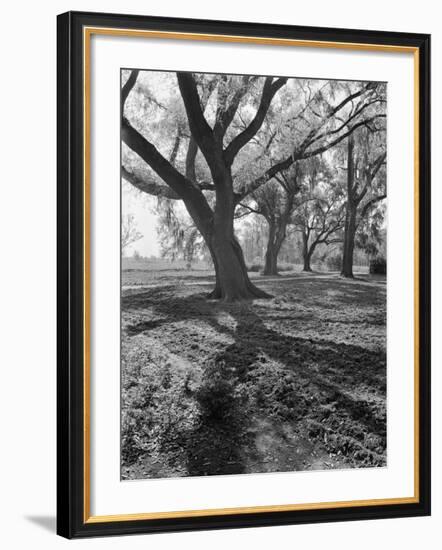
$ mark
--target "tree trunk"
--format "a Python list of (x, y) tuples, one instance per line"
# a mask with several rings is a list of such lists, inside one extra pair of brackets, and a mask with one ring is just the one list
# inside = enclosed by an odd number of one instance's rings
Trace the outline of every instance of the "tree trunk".
[(305, 256), (304, 254), (304, 260), (303, 271), (306, 272), (312, 272), (311, 263), (311, 256), (308, 252)]
[(345, 222), (344, 232), (343, 255), (342, 267), (341, 272), (341, 276), (348, 278), (354, 278), (352, 267), (353, 263), (354, 244), (356, 229), (356, 216), (358, 204), (357, 189), (357, 183), (355, 187), (354, 143), (354, 138), (352, 134), (348, 139), (347, 168), (347, 198)]
[(213, 299), (218, 299), (228, 302), (258, 298), (270, 298), (271, 296), (258, 288), (250, 281), (241, 247), (234, 234), (233, 222), (234, 218), (234, 206), (230, 173), (226, 178), (217, 188), (217, 198), (211, 230), (203, 235), (211, 253), (216, 273), (216, 287), (209, 296)]
[(286, 238), (286, 231), (289, 217), (291, 212), (293, 201), (288, 203), (286, 212), (280, 217), (275, 220), (275, 219), (270, 216), (264, 216), (269, 226), (267, 246), (265, 256), (265, 263), (263, 273), (263, 275), (278, 275), (278, 257), (282, 246)]
[(229, 240), (224, 238), (218, 234), (212, 236), (210, 249), (213, 256), (216, 275), (216, 284), (214, 290), (207, 296), (212, 299), (218, 299), (228, 302), (259, 298), (270, 298), (271, 296), (254, 285), (249, 278), (241, 247), (233, 235)]
[(215, 287), (207, 296), (208, 299), (221, 299), (221, 285), (219, 277), (219, 272), (217, 259), (210, 242), (210, 237), (208, 240), (205, 236), (205, 240), (209, 250), (212, 260), (215, 272)]
[(263, 275), (272, 275), (277, 276), (278, 274), (277, 262), (278, 258), (277, 259), (278, 254), (275, 248), (275, 242), (268, 241), (267, 248), (265, 256), (265, 263), (263, 271)]
[(343, 252), (343, 257), (341, 273), (342, 276), (348, 278), (354, 278), (353, 271), (353, 259), (356, 228), (356, 212), (357, 208), (356, 205), (349, 202), (347, 206), (344, 237)]
[(265, 263), (263, 273), (263, 275), (278, 275), (277, 265), (278, 255), (280, 247), (276, 237), (277, 230), (276, 225), (274, 222), (268, 220), (269, 230), (266, 252), (265, 255)]
[(312, 272), (311, 265), (312, 250), (311, 249), (310, 250), (308, 245), (309, 235), (305, 233), (302, 233), (303, 243), (303, 263), (304, 261), (303, 270), (305, 272)]

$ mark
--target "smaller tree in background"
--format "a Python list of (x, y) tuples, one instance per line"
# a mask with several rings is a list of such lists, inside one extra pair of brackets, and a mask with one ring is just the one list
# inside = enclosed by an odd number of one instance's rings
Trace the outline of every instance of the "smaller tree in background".
[(319, 156), (303, 162), (303, 168), (304, 177), (300, 188), (298, 202), (295, 206), (291, 222), (295, 231), (299, 232), (301, 239), (303, 266), (303, 271), (312, 272), (311, 264), (313, 255), (318, 246), (342, 242), (342, 236), (338, 234), (343, 226), (344, 212), (342, 187), (339, 183), (336, 171), (332, 169), (332, 163), (325, 158)]
[(359, 249), (365, 252), (368, 260), (370, 273), (386, 274), (386, 228), (384, 227), (385, 213), (385, 205), (381, 202), (377, 201), (375, 202), (367, 203), (367, 213), (362, 216), (357, 230), (356, 239), (356, 244)]
[(267, 242), (265, 254), (265, 259), (263, 275), (278, 275), (278, 256), (287, 235), (287, 229), (293, 210), (295, 203), (295, 198), (300, 188), (298, 181), (301, 177), (299, 165), (295, 164), (290, 170), (279, 174), (252, 194), (253, 206), (245, 205), (245, 208), (254, 213), (261, 215), (267, 222)]
[(303, 271), (312, 272), (311, 264), (313, 255), (318, 245), (322, 244), (327, 245), (335, 243), (342, 242), (342, 237), (336, 234), (343, 228), (344, 212), (341, 199), (337, 197), (329, 197), (319, 195), (305, 201), (297, 210), (294, 216), (293, 223), (296, 230), (300, 232), (302, 240)]
[(122, 254), (125, 255), (128, 247), (142, 238), (143, 236), (137, 229), (135, 219), (133, 214), (128, 214), (123, 216), (121, 226), (121, 242)]
[(241, 227), (238, 231), (240, 240), (243, 248), (246, 261), (248, 264), (261, 263), (265, 253), (267, 238), (267, 224), (265, 220), (262, 216), (254, 215), (250, 215), (241, 223)]
[(347, 161), (346, 204), (342, 268), (341, 275), (348, 278), (353, 278), (353, 257), (357, 230), (367, 216), (379, 202), (386, 198), (386, 180), (384, 166), (386, 159), (385, 143), (380, 137), (382, 130), (373, 130), (368, 127), (360, 130), (354, 135), (350, 135), (347, 140)]

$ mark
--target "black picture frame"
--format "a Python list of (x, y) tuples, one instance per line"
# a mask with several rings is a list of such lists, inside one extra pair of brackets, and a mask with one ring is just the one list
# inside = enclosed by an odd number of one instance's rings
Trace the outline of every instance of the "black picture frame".
[[(69, 12), (58, 16), (57, 63), (57, 140), (58, 219), (57, 224), (57, 291), (58, 311), (57, 315), (58, 371), (57, 394), (57, 534), (67, 538), (212, 529), (235, 528), (430, 515), (430, 35), (424, 34), (385, 32), (170, 18), (76, 12)], [(85, 517), (84, 411), (85, 389), (84, 368), (84, 245), (84, 121), (83, 48), (85, 27), (99, 27), (255, 37), (407, 47), (416, 49), (419, 61), (418, 85), (419, 89), (419, 198), (418, 257), (419, 285), (418, 294), (419, 312), (419, 384), (418, 406), (419, 414), (419, 497), (416, 502), (298, 510), (223, 514), (197, 517), (178, 517), (91, 522)]]

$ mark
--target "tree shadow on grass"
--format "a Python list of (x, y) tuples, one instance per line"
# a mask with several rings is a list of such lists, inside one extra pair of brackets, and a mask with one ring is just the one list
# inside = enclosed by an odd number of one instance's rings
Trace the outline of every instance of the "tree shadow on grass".
[(238, 474), (245, 473), (245, 463), (243, 449), (252, 450), (253, 442), (247, 432), (249, 420), (246, 409), (246, 401), (239, 391), (243, 369), (241, 365), (224, 358), (224, 352), (216, 356), (206, 365), (201, 384), (194, 396), (200, 411), (200, 416), (198, 422), (186, 435), (187, 469), (189, 476)]
[[(254, 456), (254, 472), (264, 471), (264, 466), (259, 456), (252, 433), (253, 424), (258, 415), (279, 417), (281, 422), (290, 421), (297, 423), (307, 418), (321, 424), (330, 413), (330, 407), (335, 411), (332, 415), (343, 424), (339, 445), (348, 447), (348, 440), (357, 440), (363, 445), (366, 434), (371, 434), (376, 437), (377, 445), (385, 446), (386, 430), (385, 416), (377, 416), (370, 403), (351, 395), (351, 390), (356, 385), (364, 384), (376, 389), (377, 394), (385, 393), (385, 355), (381, 352), (368, 352), (358, 346), (335, 344), (327, 341), (298, 338), (284, 335), (266, 327), (264, 322), (253, 312), (252, 308), (243, 306), (240, 310), (229, 307), (229, 313), (236, 317), (237, 325), (233, 335), (235, 342), (205, 367), (202, 385), (196, 396), (202, 413), (198, 427), (189, 436), (188, 469), (189, 475), (205, 475), (235, 473), (243, 473), (247, 457)], [(258, 363), (263, 356), (270, 357), (284, 367), (278, 379), (270, 372), (265, 373)], [(250, 387), (254, 393), (257, 388), (247, 382), (253, 381), (271, 398), (264, 398), (260, 411), (255, 396), (248, 393)], [(325, 432), (313, 430), (308, 436), (320, 440), (320, 445)], [(261, 371), (257, 376), (253, 373), (257, 368)]]
[[(217, 350), (203, 366), (201, 382), (194, 394), (200, 412), (198, 420), (182, 438), (185, 442), (186, 466), (188, 475), (213, 475), (247, 473), (248, 457), (254, 456), (254, 472), (264, 471), (256, 449), (253, 425), (257, 417), (269, 415), (295, 424), (308, 419), (320, 426), (325, 422), (346, 443), (341, 447), (354, 453), (355, 445), (365, 446), (366, 435), (377, 437), (377, 452), (382, 459), (386, 443), (385, 397), (386, 389), (386, 358), (384, 349), (372, 349), (352, 344), (336, 342), (325, 336), (310, 338), (284, 334), (265, 324), (273, 320), (268, 309), (258, 303), (227, 304), (207, 301), (204, 295), (178, 296), (151, 291), (123, 297), (123, 308), (146, 308), (146, 300), (158, 318), (150, 325), (142, 322), (130, 328), (128, 334), (135, 335), (172, 322), (192, 323), (197, 320), (232, 338), (233, 342), (221, 351)], [(325, 431), (321, 428), (310, 432), (309, 437), (321, 444)], [(220, 323), (220, 314), (229, 314), (236, 322), (230, 327)], [(373, 400), (362, 397), (356, 390), (377, 397)], [(342, 290), (342, 281), (336, 281), (336, 289)], [(363, 458), (371, 452), (364, 449)], [(302, 323), (302, 318), (292, 321)], [(325, 289), (330, 290), (330, 281)], [(359, 283), (348, 283), (353, 287)]]
[(373, 388), (381, 393), (385, 392), (385, 375), (386, 359), (384, 350), (368, 350), (364, 347), (351, 344), (338, 343), (322, 338), (304, 338), (286, 335), (267, 327), (261, 318), (250, 307), (242, 309), (240, 313), (233, 311), (229, 312), (237, 318), (237, 326), (234, 335), (236, 343), (238, 354), (252, 350), (257, 354), (261, 353), (275, 360), (307, 382), (315, 384), (319, 391), (323, 389), (329, 393), (339, 393), (342, 383), (346, 381), (349, 385), (364, 384)]
[[(247, 356), (253, 351), (254, 356), (259, 351), (291, 368), (307, 373), (316, 379), (339, 376), (347, 378), (355, 383), (364, 383), (381, 391), (385, 391), (385, 350), (375, 350), (352, 344), (337, 342), (326, 338), (305, 338), (286, 335), (267, 327), (260, 315), (265, 316), (268, 312), (262, 310), (258, 304), (249, 303), (227, 304), (207, 300), (203, 294), (193, 294), (185, 297), (157, 295), (155, 300), (149, 300), (149, 292), (123, 298), (123, 308), (134, 309), (149, 301), (159, 316), (155, 321), (147, 321), (129, 326), (131, 336), (172, 322), (201, 320), (211, 326), (217, 331), (229, 335), (236, 340), (237, 354)], [(221, 312), (230, 314), (236, 320), (236, 330), (231, 330), (219, 322), (218, 317)], [(301, 314), (297, 320), (296, 312), (293, 317), (294, 322), (306, 320), (309, 315)], [(273, 318), (269, 316), (268, 321), (273, 322)], [(313, 376), (313, 372), (321, 373)]]

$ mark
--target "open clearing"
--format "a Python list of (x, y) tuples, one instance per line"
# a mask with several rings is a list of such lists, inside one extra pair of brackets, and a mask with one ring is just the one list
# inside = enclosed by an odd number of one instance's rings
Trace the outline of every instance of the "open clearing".
[(126, 265), (123, 272), (122, 309), (122, 479), (212, 475), (319, 469), (377, 467), (386, 465), (386, 294), (385, 277), (360, 276), (354, 280), (341, 279), (337, 274), (288, 272), (277, 278), (252, 274), (259, 287), (272, 294), (274, 299), (231, 304), (205, 300), (205, 295), (213, 288), (214, 276), (210, 271), (169, 269), (141, 270)]

